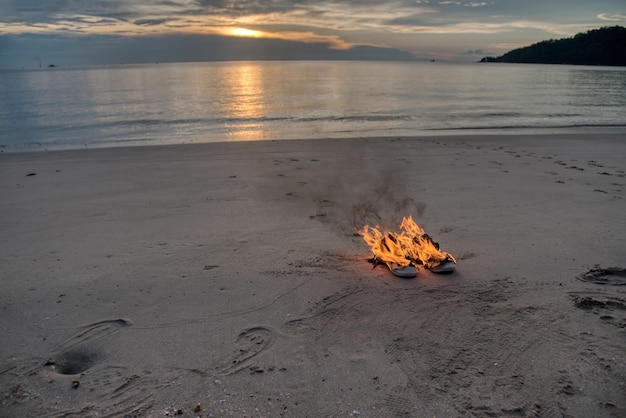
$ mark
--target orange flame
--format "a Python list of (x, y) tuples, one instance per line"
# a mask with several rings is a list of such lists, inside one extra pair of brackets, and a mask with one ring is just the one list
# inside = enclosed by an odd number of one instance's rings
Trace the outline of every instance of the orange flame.
[(375, 261), (386, 263), (394, 263), (402, 267), (406, 267), (412, 264), (416, 266), (420, 264), (429, 269), (433, 268), (443, 263), (450, 261), (456, 263), (455, 258), (449, 253), (440, 251), (439, 245), (430, 238), (419, 225), (415, 223), (411, 216), (404, 217), (400, 226), (401, 231), (398, 233), (389, 232), (383, 233), (378, 227), (371, 227), (366, 225), (358, 232), (373, 252)]

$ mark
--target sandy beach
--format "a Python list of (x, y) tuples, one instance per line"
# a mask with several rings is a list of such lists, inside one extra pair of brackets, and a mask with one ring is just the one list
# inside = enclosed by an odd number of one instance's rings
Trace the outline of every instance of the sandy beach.
[[(626, 142), (621, 134), (574, 133), (336, 140), (307, 140), (118, 148), (0, 155), (0, 393), (0, 417), (81, 417), (427, 417), (614, 417), (626, 415)], [(415, 279), (401, 279), (365, 261), (372, 255), (353, 227), (366, 223), (394, 227), (409, 214), (458, 261), (456, 272), (440, 276), (421, 269)]]

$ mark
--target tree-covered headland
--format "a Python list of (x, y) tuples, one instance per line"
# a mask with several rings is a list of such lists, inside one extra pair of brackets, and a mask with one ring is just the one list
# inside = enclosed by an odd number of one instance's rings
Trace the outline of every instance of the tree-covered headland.
[(555, 40), (547, 40), (525, 47), (512, 50), (499, 57), (485, 57), (479, 62), (529, 63), (556, 64), (619, 66), (626, 66), (626, 28), (619, 26), (605, 27), (578, 34), (573, 37)]

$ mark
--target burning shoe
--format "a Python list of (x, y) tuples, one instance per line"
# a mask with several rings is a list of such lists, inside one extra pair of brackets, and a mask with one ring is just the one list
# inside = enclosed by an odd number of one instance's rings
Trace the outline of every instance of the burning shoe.
[(385, 263), (393, 274), (399, 277), (415, 277), (417, 273), (416, 265), (421, 265), (434, 273), (449, 273), (455, 271), (456, 261), (451, 254), (441, 251), (438, 244), (409, 216), (404, 218), (400, 226), (401, 230), (399, 233), (388, 232), (384, 233), (377, 228), (370, 227), (367, 225), (358, 231), (373, 252), (375, 264), (380, 263)]
[(392, 274), (398, 277), (405, 278), (413, 278), (417, 276), (417, 269), (414, 265), (410, 265), (403, 267), (395, 263), (386, 262), (386, 264), (390, 270)]
[(456, 263), (447, 259), (439, 264), (434, 266), (428, 269), (434, 273), (450, 273), (455, 271), (456, 267)]

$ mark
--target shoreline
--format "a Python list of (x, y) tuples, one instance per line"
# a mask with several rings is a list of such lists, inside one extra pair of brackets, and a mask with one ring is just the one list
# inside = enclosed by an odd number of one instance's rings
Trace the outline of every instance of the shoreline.
[(319, 141), (351, 141), (399, 139), (404, 140), (416, 139), (467, 138), (478, 140), (483, 137), (504, 137), (508, 138), (515, 137), (523, 138), (541, 136), (552, 137), (590, 135), (626, 135), (626, 127), (606, 126), (591, 126), (587, 127), (578, 126), (572, 127), (522, 128), (467, 128), (432, 130), (425, 130), (409, 135), (365, 136), (367, 137), (349, 136), (298, 138), (280, 138), (253, 140), (220, 140), (201, 142), (160, 143), (156, 140), (144, 141), (138, 139), (134, 143), (127, 145), (120, 145), (114, 142), (102, 144), (82, 144), (72, 147), (57, 146), (52, 148), (47, 148), (39, 143), (40, 149), (23, 149), (7, 148), (9, 145), (0, 145), (0, 155), (6, 155), (26, 153), (73, 151), (84, 150), (95, 150), (117, 148), (130, 148), (163, 147), (183, 145), (233, 144), (246, 143)]
[[(120, 414), (159, 417), (182, 410), (185, 416), (394, 416), (482, 416), (515, 413), (521, 416), (618, 416), (626, 413), (625, 311), (624, 277), (608, 268), (624, 268), (626, 145), (621, 134), (571, 134), (446, 136), (336, 140), (286, 140), (108, 148), (46, 152), (5, 153), (0, 156), (2, 285), (0, 327), (0, 408), (15, 415)], [(400, 279), (367, 263), (368, 249), (352, 228), (359, 222), (393, 224), (409, 213), (446, 250), (459, 260), (456, 273), (439, 276), (420, 269), (416, 279)], [(370, 208), (379, 215), (356, 216), (354, 206)], [(598, 264), (603, 271), (588, 275)]]

